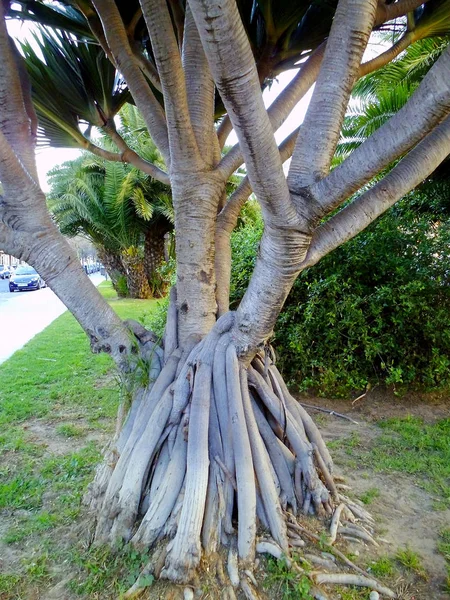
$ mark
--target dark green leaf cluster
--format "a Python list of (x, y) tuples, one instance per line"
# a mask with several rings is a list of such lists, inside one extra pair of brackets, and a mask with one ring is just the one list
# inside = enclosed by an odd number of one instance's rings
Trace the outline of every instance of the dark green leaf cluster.
[[(449, 186), (444, 182), (429, 184), (402, 201), (361, 234), (320, 261), (317, 265), (301, 274), (289, 296), (276, 328), (274, 344), (284, 372), (304, 390), (312, 388), (322, 394), (344, 395), (353, 390), (363, 390), (367, 384), (380, 383), (402, 387), (440, 388), (450, 383), (450, 270), (448, 262), (448, 250), (450, 239), (450, 217)], [(243, 294), (253, 266), (262, 227), (247, 226), (233, 234), (233, 276), (232, 292), (234, 304)]]

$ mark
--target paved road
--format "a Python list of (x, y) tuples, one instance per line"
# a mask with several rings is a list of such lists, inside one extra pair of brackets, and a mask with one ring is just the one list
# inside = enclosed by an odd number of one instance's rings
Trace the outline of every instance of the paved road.
[[(0, 364), (9, 357), (66, 310), (65, 306), (48, 287), (37, 291), (17, 293), (10, 293), (7, 280), (0, 279)], [(98, 273), (94, 273), (90, 277), (94, 284), (98, 285), (105, 278)]]

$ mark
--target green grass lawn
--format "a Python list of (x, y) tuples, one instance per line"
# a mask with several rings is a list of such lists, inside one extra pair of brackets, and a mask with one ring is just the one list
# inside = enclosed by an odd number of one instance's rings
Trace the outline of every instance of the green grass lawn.
[[(108, 355), (92, 355), (87, 337), (71, 314), (67, 311), (0, 366), (0, 510), (1, 529), (0, 554), (4, 560), (0, 574), (0, 600), (17, 600), (30, 597), (34, 590), (60, 580), (59, 565), (70, 563), (77, 575), (70, 585), (85, 598), (110, 597), (128, 585), (130, 560), (136, 570), (140, 557), (126, 550), (122, 562), (107, 557), (109, 553), (102, 549), (101, 559), (73, 536), (73, 529), (81, 510), (81, 500), (101, 454), (101, 448), (113, 430), (120, 392), (112, 361)], [(157, 305), (155, 300), (118, 299), (109, 282), (104, 282), (98, 288), (122, 319), (132, 318), (145, 324)], [(101, 569), (100, 562), (108, 565), (108, 569)], [(125, 580), (121, 581), (121, 567)], [(7, 561), (7, 555), (15, 557)]]

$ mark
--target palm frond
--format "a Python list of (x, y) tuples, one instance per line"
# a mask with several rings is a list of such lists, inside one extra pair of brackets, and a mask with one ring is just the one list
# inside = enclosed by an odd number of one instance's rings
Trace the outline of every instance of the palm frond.
[(112, 119), (120, 109), (131, 97), (123, 79), (116, 71), (99, 46), (74, 39), (63, 32), (40, 27), (35, 34), (32, 43), (24, 42), (19, 45), (25, 61), (32, 87), (32, 95), (39, 121), (39, 138), (41, 145), (50, 144), (55, 147), (83, 147), (87, 143), (80, 129), (80, 124), (102, 127), (108, 119)]

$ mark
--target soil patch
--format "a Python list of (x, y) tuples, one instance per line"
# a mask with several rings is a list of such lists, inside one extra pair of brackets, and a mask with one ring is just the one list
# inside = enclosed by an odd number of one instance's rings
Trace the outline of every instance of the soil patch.
[[(450, 526), (450, 509), (436, 511), (434, 498), (420, 487), (420, 482), (410, 475), (377, 472), (367, 467), (362, 468), (358, 461), (357, 452), (352, 452), (351, 446), (333, 448), (332, 453), (336, 466), (336, 472), (344, 476), (348, 485), (352, 488), (350, 494), (357, 498), (363, 497), (375, 489), (377, 493), (367, 508), (376, 520), (378, 536), (386, 541), (373, 556), (394, 555), (400, 549), (410, 548), (419, 555), (429, 576), (428, 581), (412, 583), (407, 579), (399, 584), (405, 588), (403, 597), (418, 600), (450, 600), (450, 594), (444, 591), (444, 583), (447, 576), (447, 567), (444, 559), (437, 549), (440, 531)], [(399, 399), (393, 404), (374, 397), (362, 400), (354, 407), (350, 401), (332, 401), (321, 399), (302, 398), (305, 402), (343, 413), (359, 423), (358, 424), (323, 413), (317, 420), (326, 442), (357, 439), (366, 450), (375, 444), (382, 431), (373, 422), (391, 418), (404, 418), (409, 415), (421, 418), (428, 424), (450, 416), (450, 404), (441, 399), (434, 404), (415, 403), (413, 399)], [(309, 411), (313, 416), (317, 416), (317, 411)]]

